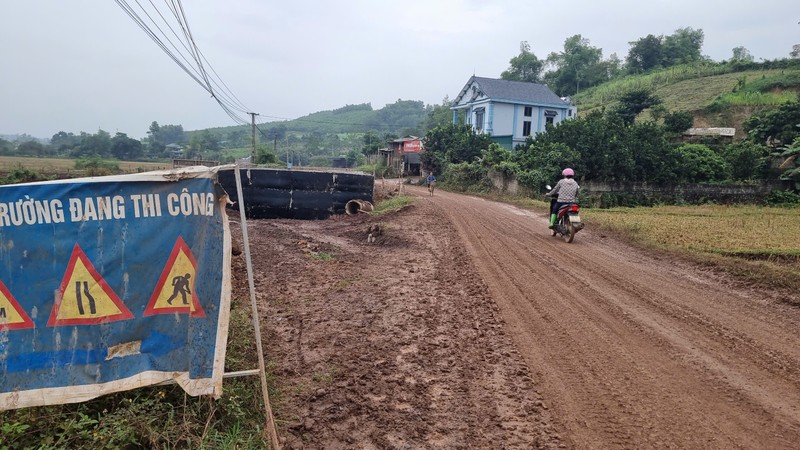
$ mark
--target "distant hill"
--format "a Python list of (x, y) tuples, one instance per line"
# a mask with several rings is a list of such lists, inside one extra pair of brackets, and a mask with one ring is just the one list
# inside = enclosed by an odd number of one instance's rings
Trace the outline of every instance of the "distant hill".
[[(382, 133), (390, 133), (398, 135), (420, 133), (419, 127), (432, 107), (425, 105), (422, 101), (406, 100), (398, 100), (394, 103), (387, 105), (383, 108), (374, 110), (370, 103), (349, 105), (333, 110), (316, 112), (293, 120), (277, 121), (259, 124), (259, 129), (266, 134), (275, 129), (281, 129), (281, 132), (299, 134), (316, 133), (325, 134), (364, 133), (371, 131)], [(249, 131), (249, 126), (233, 126), (207, 129), (217, 136), (227, 136), (240, 131)], [(200, 130), (187, 132), (188, 138)]]
[[(642, 75), (623, 77), (586, 90), (571, 98), (578, 105), (578, 114), (582, 115), (598, 108), (614, 108), (620, 96), (631, 89), (646, 88), (662, 99), (664, 108), (668, 111), (685, 111), (693, 114), (696, 127), (732, 127), (737, 129), (737, 135), (741, 134), (741, 123), (757, 110), (773, 107), (784, 102), (795, 100), (800, 89), (800, 60), (782, 60), (762, 64), (755, 63), (746, 65), (704, 64), (692, 66), (678, 66)], [(646, 109), (638, 119), (652, 118), (652, 111)]]

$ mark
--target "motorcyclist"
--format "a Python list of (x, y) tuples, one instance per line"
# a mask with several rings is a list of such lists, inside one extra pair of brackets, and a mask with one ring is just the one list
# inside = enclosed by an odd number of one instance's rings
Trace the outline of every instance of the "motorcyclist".
[(556, 201), (551, 203), (550, 223), (549, 228), (554, 229), (558, 211), (563, 206), (570, 203), (577, 203), (577, 198), (580, 187), (574, 179), (574, 170), (570, 168), (565, 168), (562, 172), (563, 177), (550, 192), (544, 194), (551, 197), (556, 196)]

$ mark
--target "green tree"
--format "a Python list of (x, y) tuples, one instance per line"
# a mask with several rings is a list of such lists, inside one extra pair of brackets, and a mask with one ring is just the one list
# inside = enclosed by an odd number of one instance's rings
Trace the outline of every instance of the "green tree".
[(122, 160), (135, 160), (143, 156), (143, 150), (141, 142), (138, 140), (130, 138), (124, 133), (117, 132), (113, 138), (111, 138), (110, 147), (110, 152), (113, 157)]
[(352, 149), (347, 152), (346, 156), (346, 160), (349, 167), (357, 166), (362, 164), (364, 160), (364, 155), (360, 153), (357, 149)]
[(422, 128), (426, 133), (431, 129), (442, 126), (446, 126), (452, 123), (452, 111), (450, 108), (452, 102), (450, 100), (448, 96), (445, 96), (440, 105), (427, 106), (427, 113)]
[(698, 62), (702, 60), (702, 56), (701, 51), (704, 39), (704, 34), (702, 29), (695, 30), (690, 27), (676, 29), (672, 35), (664, 37), (662, 44), (662, 67), (669, 67), (682, 64), (689, 64)]
[(203, 154), (216, 154), (221, 147), (220, 143), (216, 135), (206, 128), (199, 133), (192, 134), (187, 151), (187, 157), (196, 159), (203, 158)]
[(111, 137), (109, 133), (101, 129), (95, 134), (91, 134), (81, 133), (81, 143), (72, 150), (72, 157), (85, 157), (90, 156), (107, 157), (111, 155)]
[(560, 142), (535, 142), (513, 153), (513, 160), (521, 167), (517, 178), (522, 184), (534, 190), (541, 191), (548, 184), (553, 185), (560, 177), (561, 171), (567, 167), (575, 168), (580, 167), (581, 154), (564, 143)]
[(680, 146), (677, 150), (679, 161), (679, 170), (682, 181), (689, 182), (706, 182), (721, 181), (728, 178), (728, 168), (726, 163), (723, 158), (707, 146), (700, 144), (687, 144)]
[(148, 135), (147, 141), (148, 143), (148, 153), (152, 156), (160, 156), (163, 154), (165, 146), (167, 143), (163, 141), (161, 134), (161, 128), (157, 121), (153, 121), (150, 126), (147, 133)]
[(662, 103), (661, 99), (656, 96), (647, 88), (635, 88), (622, 95), (619, 99), (619, 103), (615, 109), (615, 112), (620, 115), (627, 124), (632, 124), (635, 120), (637, 115), (641, 112), (646, 109)]
[(768, 159), (770, 154), (769, 149), (765, 146), (746, 141), (736, 142), (725, 146), (722, 152), (722, 156), (729, 168), (730, 168), (731, 179), (743, 181), (765, 178)]
[(622, 62), (616, 53), (612, 53), (609, 57), (604, 63), (607, 72), (607, 76), (609, 80), (617, 78), (623, 75), (623, 64)]
[(518, 81), (537, 83), (541, 83), (541, 72), (545, 63), (538, 59), (535, 54), (530, 51), (530, 46), (527, 41), (520, 42), (520, 54), (514, 57), (509, 61), (510, 67), (501, 73), (501, 79), (505, 80)]
[(68, 154), (81, 143), (80, 137), (73, 134), (62, 131), (60, 131), (53, 135), (50, 140), (50, 144), (57, 153), (64, 154)]
[(633, 42), (628, 42), (631, 47), (626, 58), (627, 69), (629, 73), (644, 73), (659, 67), (662, 60), (662, 38), (650, 34)]
[(626, 175), (628, 180), (633, 181), (665, 184), (677, 181), (679, 174), (676, 168), (678, 161), (678, 154), (674, 147), (670, 145), (664, 133), (664, 129), (651, 121), (641, 123), (635, 123), (623, 129), (624, 147), (628, 149), (628, 154), (632, 155), (632, 172)]
[(749, 137), (753, 142), (761, 144), (771, 143), (776, 141), (782, 143), (792, 143), (800, 134), (800, 100), (783, 104), (776, 108), (755, 113), (743, 122), (743, 126)]
[(156, 157), (163, 156), (164, 152), (165, 146), (169, 144), (182, 144), (186, 142), (186, 137), (182, 125), (159, 125), (157, 121), (153, 121), (150, 126), (148, 132), (148, 153), (152, 156)]
[(0, 138), (0, 155), (10, 155), (12, 154), (14, 149), (12, 143), (2, 138)]
[(249, 144), (250, 138), (250, 134), (246, 129), (242, 128), (238, 128), (228, 132), (225, 136), (225, 148), (236, 148), (245, 147)]
[(425, 151), (421, 156), (423, 166), (438, 173), (442, 173), (444, 168), (449, 164), (465, 162), (471, 163), (481, 156), (482, 150), (487, 149), (492, 142), (490, 138), (484, 134), (479, 134), (468, 124), (450, 124), (443, 127), (438, 127), (429, 131), (423, 140)]
[(607, 65), (602, 62), (602, 49), (590, 46), (590, 41), (579, 34), (570, 37), (565, 40), (563, 51), (558, 53), (554, 52), (547, 56), (547, 64), (554, 69), (545, 75), (545, 79), (560, 96), (575, 95), (580, 89), (594, 86), (608, 80), (608, 74)]
[[(547, 148), (557, 144), (567, 146), (574, 154), (562, 153), (570, 159), (558, 159), (561, 169), (567, 166), (574, 168), (578, 178), (589, 180), (618, 181), (668, 181), (674, 178), (672, 172), (676, 158), (664, 135), (663, 129), (651, 122), (627, 125), (619, 115), (600, 111), (595, 111), (572, 120), (561, 122), (557, 126), (549, 128), (547, 133), (538, 134), (532, 143), (534, 149)], [(535, 167), (521, 161), (524, 170), (530, 170)], [(557, 169), (551, 166), (552, 172)]]
[(693, 126), (693, 116), (691, 113), (684, 111), (676, 111), (668, 113), (664, 116), (664, 125), (667, 131), (675, 133), (682, 133)]
[(376, 155), (379, 149), (385, 146), (385, 142), (375, 131), (369, 131), (363, 135), (363, 144), (361, 152), (365, 155)]
[(732, 54), (731, 62), (753, 62), (754, 58), (746, 48), (742, 46), (740, 46), (732, 49), (733, 56)]
[(17, 147), (17, 151), (16, 153), (20, 155), (41, 157), (45, 155), (46, 151), (46, 146), (37, 141), (32, 140), (21, 142)]
[(273, 164), (278, 163), (279, 159), (275, 153), (266, 145), (257, 145), (256, 152), (255, 163), (260, 164)]

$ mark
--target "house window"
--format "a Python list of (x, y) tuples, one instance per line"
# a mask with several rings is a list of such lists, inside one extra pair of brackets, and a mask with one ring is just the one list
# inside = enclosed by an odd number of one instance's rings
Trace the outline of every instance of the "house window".
[(531, 106), (528, 106), (524, 107), (524, 116), (527, 117), (531, 117), (532, 115), (532, 108)]
[(484, 112), (485, 112), (484, 108), (478, 108), (475, 112), (475, 126), (476, 130), (480, 131), (483, 130), (484, 122)]
[(550, 110), (546, 110), (544, 114), (546, 122), (546, 124), (554, 124), (554, 118), (559, 114), (555, 111)]
[(531, 133), (531, 121), (524, 121), (523, 124), (523, 136), (529, 136)]

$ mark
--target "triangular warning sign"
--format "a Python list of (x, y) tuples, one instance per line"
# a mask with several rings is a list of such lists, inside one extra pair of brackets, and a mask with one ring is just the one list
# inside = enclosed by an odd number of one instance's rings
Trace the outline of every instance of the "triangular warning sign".
[(76, 242), (60, 287), (56, 294), (55, 302), (47, 326), (83, 325), (104, 323), (135, 318), (133, 315), (94, 267), (78, 244)]
[(34, 328), (35, 326), (33, 322), (10, 292), (2, 281), (0, 281), (0, 331), (7, 330), (11, 330), (29, 328)]
[(143, 315), (148, 316), (159, 314), (184, 313), (194, 317), (206, 317), (195, 290), (195, 283), (197, 272), (197, 264), (189, 248), (180, 236), (177, 241), (164, 268), (146, 309)]

